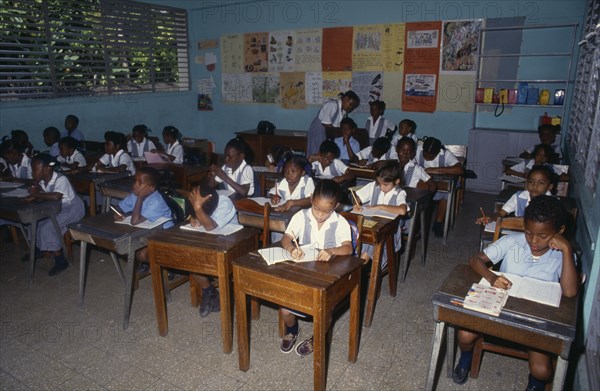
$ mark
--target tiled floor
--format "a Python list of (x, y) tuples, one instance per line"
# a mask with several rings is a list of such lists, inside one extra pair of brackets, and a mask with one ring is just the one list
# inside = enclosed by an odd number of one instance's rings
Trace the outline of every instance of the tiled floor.
[[(279, 352), (276, 311), (263, 305), (260, 320), (252, 322), (250, 369), (246, 372), (239, 371), (236, 342), (232, 354), (223, 354), (220, 336), (220, 317), (214, 313), (202, 320), (190, 304), (187, 284), (172, 292), (172, 302), (168, 304), (169, 334), (165, 337), (158, 336), (150, 277), (143, 279), (134, 295), (130, 326), (126, 331), (122, 329), (122, 286), (108, 254), (92, 250), (84, 307), (78, 306), (78, 261), (61, 275), (53, 278), (46, 276), (51, 264), (47, 261), (38, 261), (36, 277), (33, 285), (28, 283), (27, 263), (21, 263), (12, 244), (4, 241), (1, 248), (0, 275), (0, 390), (41, 389), (82, 390), (92, 389), (135, 390), (176, 390), (180, 389), (223, 390), (290, 390), (313, 389), (312, 357), (302, 358), (293, 353), (285, 355)], [(387, 277), (383, 283), (372, 326), (362, 330), (358, 360), (354, 365), (347, 362), (348, 313), (344, 311), (334, 323), (328, 369), (327, 388), (335, 390), (415, 390), (424, 388), (431, 347), (433, 330), (431, 296), (456, 264), (466, 262), (470, 254), (478, 250), (478, 228), (473, 224), (481, 205), (491, 207), (493, 196), (467, 193), (459, 218), (446, 246), (432, 236), (425, 266), (421, 265), (419, 249), (410, 267), (406, 282), (399, 285), (396, 298), (389, 297)], [(525, 389), (528, 370), (526, 362), (486, 353), (479, 378), (459, 387), (444, 377), (445, 367), (441, 369), (437, 390)], [(310, 336), (312, 323), (301, 322), (301, 336)], [(78, 259), (78, 245), (74, 250)]]

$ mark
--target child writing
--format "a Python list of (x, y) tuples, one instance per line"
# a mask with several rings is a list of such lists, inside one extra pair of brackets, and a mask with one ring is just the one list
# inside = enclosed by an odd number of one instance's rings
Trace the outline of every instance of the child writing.
[(48, 153), (52, 156), (56, 158), (59, 156), (59, 141), (61, 137), (59, 130), (55, 127), (46, 127), (43, 132), (43, 138), (45, 143), (50, 149)]
[(313, 180), (308, 174), (311, 173), (310, 164), (305, 157), (295, 155), (287, 159), (283, 166), (283, 172), (284, 178), (269, 191), (272, 205), (279, 205), (274, 209), (277, 211), (286, 211), (295, 206), (307, 207), (311, 204), (310, 199), (315, 188)]
[(417, 145), (413, 139), (409, 137), (403, 137), (398, 141), (396, 148), (399, 164), (403, 167), (402, 174), (402, 183), (406, 187), (427, 189), (432, 192), (437, 192), (437, 185), (429, 175), (425, 171), (422, 167), (417, 164), (414, 159), (416, 155)]
[(347, 164), (355, 155), (360, 149), (360, 145), (358, 141), (351, 136), (355, 134), (357, 126), (355, 122), (350, 118), (346, 117), (340, 122), (340, 126), (342, 133), (342, 137), (337, 137), (334, 141), (340, 150), (340, 160)]
[[(85, 216), (84, 204), (75, 191), (69, 181), (65, 176), (54, 171), (56, 160), (48, 154), (37, 154), (32, 160), (33, 179), (35, 183), (29, 191), (31, 195), (26, 199), (31, 200), (39, 199), (44, 200), (61, 200), (62, 209), (56, 216), (56, 220), (63, 236), (66, 232), (68, 224), (77, 222)], [(62, 240), (58, 237), (51, 220), (47, 218), (38, 223), (36, 235), (39, 251), (48, 251), (53, 253), (55, 264), (49, 271), (49, 276), (57, 275), (66, 269), (70, 265), (63, 255)]]
[[(543, 165), (533, 166), (527, 175), (527, 179), (525, 184), (526, 190), (517, 191), (502, 207), (498, 213), (494, 216), (492, 221), (496, 221), (497, 217), (505, 217), (513, 212), (515, 217), (520, 217), (524, 216), (525, 209), (529, 204), (532, 198), (542, 195), (552, 196), (551, 191), (555, 182), (555, 174), (546, 166)], [(475, 221), (479, 224), (488, 224), (482, 216)]]
[(254, 172), (251, 166), (245, 161), (246, 149), (246, 144), (241, 138), (233, 138), (225, 145), (225, 163), (221, 168), (213, 164), (210, 168), (210, 175), (213, 185), (222, 183), (226, 190), (243, 197), (251, 197), (254, 193)]
[[(389, 161), (376, 171), (376, 181), (371, 182), (355, 192), (355, 198), (354, 210), (360, 212), (364, 208), (384, 211), (404, 216), (409, 209), (406, 203), (406, 192), (400, 188), (402, 169), (400, 165), (397, 161)], [(367, 260), (373, 256), (374, 246), (369, 244), (363, 244), (363, 253), (361, 257)], [(401, 231), (399, 228), (394, 237), (394, 249), (397, 253), (401, 248)], [(384, 249), (380, 266), (383, 269), (387, 264), (387, 255)]]
[(166, 145), (166, 149), (164, 153), (156, 149), (152, 149), (151, 152), (157, 153), (169, 159), (172, 163), (179, 164), (183, 164), (184, 152), (183, 147), (180, 143), (181, 134), (178, 129), (173, 126), (165, 126), (162, 133), (163, 140)]
[[(454, 155), (443, 147), (440, 140), (433, 137), (425, 137), (422, 148), (418, 148), (416, 158), (419, 165), (424, 168), (428, 174), (438, 174), (461, 175), (465, 172), (462, 165)], [(432, 229), (436, 237), (442, 237), (446, 211), (448, 194), (444, 191), (443, 193), (438, 191), (433, 198), (434, 201), (439, 201), (435, 219)]]
[[(368, 165), (372, 165), (375, 163), (390, 160), (397, 160), (396, 152), (391, 146), (389, 139), (381, 137), (375, 140), (372, 145), (365, 148), (355, 155), (355, 157), (350, 160), (362, 166)], [(381, 163), (378, 165), (373, 166), (379, 167)]]
[(344, 181), (353, 179), (354, 175), (348, 171), (348, 168), (339, 158), (340, 151), (337, 145), (331, 140), (325, 140), (319, 148), (319, 154), (312, 155), (309, 159), (312, 164), (312, 169), (315, 176), (320, 178), (331, 179), (339, 183)]
[(133, 127), (132, 131), (131, 140), (128, 141), (127, 147), (128, 151), (133, 158), (142, 158), (145, 156), (144, 153), (149, 151), (156, 150), (156, 147), (152, 141), (147, 138), (149, 130), (145, 125), (141, 124)]
[(369, 103), (370, 109), (370, 115), (366, 121), (365, 128), (369, 134), (369, 145), (373, 145), (375, 140), (381, 137), (387, 137), (390, 142), (397, 128), (393, 123), (383, 117), (386, 107), (385, 102), (377, 100)]
[[(559, 162), (561, 155), (561, 148), (559, 144), (555, 143), (557, 135), (559, 134), (561, 129), (560, 125), (543, 124), (538, 127), (538, 134), (540, 141), (540, 143), (549, 146), (553, 152), (552, 156), (553, 160), (548, 161), (553, 164)], [(521, 158), (528, 159), (532, 159), (535, 155), (534, 147), (524, 151), (520, 156)]]
[[(573, 251), (569, 242), (564, 236), (566, 213), (560, 200), (551, 196), (541, 195), (532, 199), (525, 211), (524, 219), (525, 229), (524, 233), (518, 233), (504, 236), (481, 252), (470, 258), (469, 262), (472, 269), (488, 281), (493, 287), (510, 290), (511, 281), (502, 275), (497, 275), (488, 269), (488, 265), (500, 263), (500, 272), (516, 274), (546, 281), (559, 282), (564, 297), (573, 297), (577, 295), (580, 281), (575, 265)], [(544, 390), (546, 383), (552, 379), (552, 361), (548, 354), (535, 350), (528, 350), (529, 368), (530, 372), (527, 390)], [(481, 335), (462, 329), (458, 331), (457, 339), (461, 353), (459, 362), (453, 372), (453, 381), (458, 384), (463, 384), (467, 381), (475, 342)]]
[[(295, 239), (300, 246), (310, 244), (321, 249), (316, 260), (321, 261), (329, 261), (333, 256), (349, 255), (353, 252), (350, 227), (349, 223), (341, 216), (335, 210), (339, 203), (341, 192), (339, 185), (331, 180), (323, 179), (316, 186), (311, 199), (311, 208), (302, 210), (296, 213), (292, 218), (281, 241), (281, 246), (290, 253), (293, 258), (300, 259), (305, 255), (294, 243)], [(280, 349), (284, 354), (293, 351), (299, 332), (299, 327), (296, 315), (288, 309), (280, 308), (281, 315), (286, 326), (286, 330), (281, 342)], [(299, 344), (296, 348), (296, 353), (302, 357), (311, 354), (314, 349), (312, 337)]]
[(124, 149), (127, 143), (126, 137), (121, 133), (109, 131), (104, 134), (105, 142), (105, 153), (95, 165), (97, 171), (112, 172), (120, 172), (129, 171), (131, 175), (135, 175), (136, 169), (133, 161), (128, 153)]
[[(232, 202), (229, 197), (217, 194), (214, 188), (207, 186), (201, 186), (193, 189), (188, 198), (194, 210), (195, 216), (191, 220), (191, 225), (198, 227), (203, 226), (208, 232), (231, 223), (237, 223), (236, 211)], [(211, 283), (209, 277), (197, 274), (193, 274), (189, 276), (195, 278), (197, 282), (202, 289), (202, 300), (199, 310), (200, 317), (204, 318), (212, 312), (216, 312), (220, 311), (219, 291)]]
[(87, 166), (87, 162), (85, 156), (76, 148), (78, 143), (77, 140), (72, 137), (63, 137), (59, 142), (59, 155), (57, 158), (58, 162), (63, 166), (73, 170), (79, 169), (83, 168)]
[(8, 177), (12, 177), (14, 179), (32, 179), (32, 167), (30, 158), (11, 140), (5, 140), (0, 147), (0, 156), (6, 161), (8, 168)]

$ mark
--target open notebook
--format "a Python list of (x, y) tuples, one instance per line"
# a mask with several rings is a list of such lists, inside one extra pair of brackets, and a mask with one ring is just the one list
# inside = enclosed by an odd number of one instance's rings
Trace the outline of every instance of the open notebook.
[(379, 217), (383, 218), (392, 219), (392, 220), (399, 216), (396, 214), (381, 210), (362, 207), (364, 208), (360, 211), (358, 211), (352, 210), (352, 213), (359, 214), (360, 214), (366, 217)]
[(290, 253), (286, 250), (280, 247), (276, 247), (261, 249), (258, 250), (259, 253), (267, 263), (267, 264), (271, 265), (276, 263), (288, 261), (299, 262), (310, 262), (316, 260), (320, 250), (311, 244), (300, 246), (300, 248), (304, 253), (304, 257), (300, 259), (293, 259)]
[(180, 229), (198, 232), (216, 235), (224, 235), (226, 236), (234, 233), (244, 228), (242, 225), (232, 223), (228, 223), (222, 227), (218, 227), (211, 231), (207, 231), (203, 226), (195, 227), (190, 224), (184, 225), (180, 227)]
[[(537, 302), (543, 304), (559, 308), (562, 295), (562, 290), (560, 284), (557, 282), (550, 282), (528, 277), (524, 277), (508, 273), (503, 273), (504, 277), (513, 283), (512, 284), (511, 288), (507, 290), (508, 294), (513, 297), (525, 299)], [(483, 277), (479, 283), (479, 284), (485, 286), (490, 286), (489, 282)], [(494, 272), (500, 275), (501, 273)]]

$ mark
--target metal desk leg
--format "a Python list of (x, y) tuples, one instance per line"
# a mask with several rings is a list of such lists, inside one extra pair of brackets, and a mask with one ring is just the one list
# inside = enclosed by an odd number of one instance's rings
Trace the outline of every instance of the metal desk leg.
[(135, 274), (135, 251), (130, 249), (127, 259), (127, 266), (124, 296), (124, 307), (123, 328), (124, 330), (128, 328), (131, 307), (132, 303), (133, 281)]
[(553, 384), (552, 386), (552, 390), (561, 390), (563, 389), (568, 365), (568, 361), (564, 359), (560, 356), (558, 356), (557, 361)]
[(37, 225), (37, 220), (33, 219), (31, 226), (30, 250), (30, 254), (29, 258), (30, 262), (30, 283), (34, 282), (33, 281), (35, 268), (35, 251), (36, 247)]
[(121, 266), (117, 257), (116, 253), (112, 252), (110, 252), (111, 259), (112, 259), (118, 274), (119, 274), (119, 276), (124, 285), (126, 285), (125, 277), (122, 270)]
[(437, 364), (445, 327), (445, 322), (437, 322), (435, 332), (433, 338), (433, 343), (431, 356), (428, 373), (425, 390), (428, 391), (432, 390), (434, 381)]
[(446, 364), (447, 368), (446, 375), (448, 378), (452, 378), (453, 366), (454, 368), (455, 350), (455, 326), (449, 326), (447, 334), (446, 351)]
[(427, 211), (423, 206), (420, 206), (420, 220), (421, 242), (421, 261), (423, 265), (425, 265), (427, 245), (429, 230), (426, 224), (427, 216), (426, 217)]
[(86, 279), (87, 265), (87, 242), (81, 239), (80, 246), (80, 263), (79, 282), (79, 286), (80, 306), (83, 306), (85, 286)]
[(443, 241), (443, 245), (447, 244), (447, 237), (449, 229), (450, 223), (450, 212), (453, 200), (454, 186), (454, 181), (451, 181), (449, 185), (448, 192), (448, 197), (446, 205), (445, 218), (444, 224)]
[(407, 242), (407, 246), (403, 258), (403, 263), (402, 274), (400, 279), (401, 283), (404, 283), (406, 277), (409, 261), (410, 263), (410, 255), (412, 251), (413, 244), (415, 236), (416, 225), (416, 221), (418, 209), (418, 204), (415, 204), (415, 212), (410, 220), (409, 228), (409, 232)]

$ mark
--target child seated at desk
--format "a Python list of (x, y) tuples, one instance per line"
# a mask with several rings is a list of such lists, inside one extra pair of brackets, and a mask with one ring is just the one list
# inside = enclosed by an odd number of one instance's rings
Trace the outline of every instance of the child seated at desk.
[[(450, 151), (446, 150), (438, 139), (433, 137), (425, 137), (422, 147), (417, 149), (417, 161), (419, 165), (425, 169), (426, 173), (431, 174), (436, 174), (461, 175), (465, 172), (462, 165), (454, 155)], [(436, 237), (443, 237), (445, 216), (447, 204), (448, 193), (437, 191), (433, 199), (435, 201), (439, 201), (435, 219), (432, 229)]]
[(414, 159), (416, 155), (417, 147), (416, 141), (409, 137), (403, 137), (398, 141), (396, 148), (399, 164), (403, 167), (402, 174), (402, 182), (404, 187), (419, 188), (425, 188), (434, 193), (437, 191), (437, 186), (435, 182), (425, 171), (422, 167), (417, 164)]
[(348, 171), (348, 168), (339, 158), (340, 151), (338, 146), (331, 140), (326, 140), (319, 146), (319, 154), (311, 155), (309, 159), (312, 164), (312, 170), (315, 177), (327, 179), (332, 179), (339, 183), (353, 179), (354, 175)]
[[(502, 275), (497, 275), (488, 269), (488, 265), (500, 263), (500, 273), (511, 273), (547, 281), (560, 282), (563, 296), (572, 297), (577, 295), (580, 279), (576, 270), (573, 251), (569, 242), (562, 234), (565, 230), (566, 212), (560, 200), (551, 196), (541, 195), (532, 199), (524, 214), (525, 232), (507, 235), (492, 244), (483, 251), (470, 258), (469, 262), (472, 269), (487, 280), (495, 288), (510, 289), (512, 282)], [(529, 368), (530, 372), (527, 390), (544, 390), (546, 383), (552, 380), (552, 363), (550, 355), (536, 350), (528, 350)], [(458, 331), (457, 339), (461, 353), (459, 362), (453, 372), (453, 381), (458, 384), (463, 384), (467, 381), (472, 359), (472, 354), (475, 342), (481, 335), (462, 329)]]
[(163, 152), (156, 149), (152, 149), (151, 152), (157, 153), (165, 157), (170, 161), (175, 164), (183, 164), (184, 154), (183, 146), (179, 143), (182, 136), (178, 129), (173, 126), (165, 126), (162, 133), (163, 140), (166, 145), (166, 150)]
[[(312, 198), (312, 208), (302, 210), (296, 213), (292, 218), (281, 241), (281, 246), (290, 253), (293, 258), (300, 259), (305, 255), (294, 243), (295, 239), (300, 246), (310, 244), (321, 249), (316, 260), (321, 261), (328, 261), (335, 255), (350, 255), (353, 251), (350, 225), (344, 218), (334, 211), (340, 202), (341, 192), (339, 185), (332, 180), (322, 179), (316, 186)], [(282, 318), (286, 326), (286, 330), (281, 342), (280, 349), (284, 354), (293, 351), (299, 332), (299, 327), (296, 315), (305, 316), (284, 308), (280, 308)], [(311, 354), (314, 348), (312, 335), (310, 338), (300, 343), (295, 350), (298, 355), (303, 356)]]
[(527, 176), (527, 172), (535, 165), (546, 165), (550, 170), (558, 175), (561, 181), (569, 181), (569, 176), (566, 172), (569, 166), (555, 165), (551, 163), (557, 161), (555, 152), (553, 151), (551, 146), (544, 144), (537, 144), (533, 150), (533, 159), (526, 160), (507, 169), (506, 174), (524, 178)]
[(82, 132), (78, 129), (79, 119), (78, 117), (72, 114), (70, 114), (65, 117), (64, 128), (66, 129), (61, 133), (61, 137), (71, 137), (75, 138), (78, 142), (78, 147), (84, 148), (84, 136)]
[(334, 141), (340, 150), (340, 155), (339, 159), (343, 161), (346, 165), (350, 160), (360, 149), (360, 145), (358, 141), (352, 137), (355, 133), (357, 128), (356, 124), (351, 118), (347, 117), (342, 119), (340, 123), (340, 128), (342, 132), (342, 136), (334, 139)]
[(129, 171), (131, 175), (135, 175), (136, 169), (133, 161), (130, 156), (125, 150), (127, 142), (125, 135), (117, 132), (107, 131), (104, 136), (105, 140), (105, 153), (95, 165), (97, 171), (106, 172), (120, 172)]
[[(47, 154), (38, 154), (32, 158), (33, 177), (35, 184), (29, 191), (31, 195), (26, 199), (31, 200), (37, 199), (46, 200), (61, 200), (61, 211), (55, 216), (62, 235), (66, 233), (68, 224), (80, 221), (85, 215), (85, 208), (83, 202), (76, 193), (68, 179), (63, 175), (55, 172), (56, 159)], [(36, 235), (38, 246), (35, 250), (37, 259), (41, 251), (53, 252), (55, 264), (49, 271), (49, 276), (57, 275), (66, 269), (70, 265), (63, 255), (62, 240), (57, 235), (51, 219), (45, 218), (38, 223)]]
[(61, 137), (60, 132), (56, 127), (46, 127), (43, 132), (43, 136), (44, 142), (50, 149), (48, 152), (52, 157), (57, 158), (59, 155), (59, 141)]
[[(397, 161), (389, 161), (376, 171), (376, 181), (371, 182), (355, 192), (356, 196), (354, 208), (355, 211), (360, 211), (365, 208), (384, 211), (404, 216), (409, 209), (406, 203), (406, 193), (400, 186), (402, 169), (400, 165)], [(363, 244), (363, 254), (360, 256), (367, 261), (373, 257), (374, 246), (369, 244)], [(401, 250), (401, 231), (400, 227), (394, 236), (394, 249), (396, 253)], [(386, 267), (388, 261), (386, 251), (383, 251), (380, 267), (382, 269)]]
[[(561, 148), (559, 144), (555, 143), (557, 135), (559, 134), (561, 129), (560, 125), (543, 124), (538, 127), (538, 134), (541, 144), (549, 146), (556, 160), (550, 160), (550, 163), (559, 163), (561, 156)], [(529, 149), (525, 150), (519, 157), (526, 159), (532, 159), (535, 155), (535, 146)]]
[(133, 127), (131, 137), (127, 144), (127, 148), (132, 158), (144, 158), (144, 153), (156, 150), (156, 147), (153, 142), (149, 139), (147, 137), (149, 130), (146, 125), (141, 124)]
[(302, 156), (294, 155), (287, 159), (283, 166), (283, 172), (284, 178), (269, 191), (272, 205), (281, 204), (274, 208), (278, 211), (288, 211), (292, 206), (308, 207), (315, 187), (313, 180), (310, 176), (311, 170), (310, 164), (306, 158)]
[[(352, 162), (362, 166), (368, 165), (372, 165), (375, 163), (390, 160), (397, 160), (397, 156), (395, 150), (391, 148), (390, 140), (384, 137), (380, 137), (374, 141), (372, 146), (369, 146), (357, 153), (353, 159), (351, 159)], [(379, 167), (380, 163), (374, 165), (374, 168)]]
[(413, 120), (407, 119), (403, 119), (399, 124), (399, 130), (398, 139), (404, 137), (408, 137), (414, 140), (415, 144), (418, 140), (418, 139), (415, 133), (416, 131), (417, 125)]
[(28, 135), (24, 130), (17, 130), (11, 130), (11, 138), (16, 148), (22, 152), (30, 158), (31, 158), (34, 153), (34, 149), (33, 146), (29, 140)]
[(369, 145), (373, 145), (376, 139), (382, 137), (386, 137), (390, 141), (391, 141), (397, 128), (396, 128), (395, 124), (383, 117), (386, 107), (385, 101), (376, 100), (369, 103), (370, 109), (370, 115), (366, 122), (365, 127), (369, 135)]
[(254, 193), (254, 172), (251, 166), (245, 161), (246, 151), (246, 144), (241, 138), (233, 138), (225, 145), (225, 163), (221, 168), (214, 164), (210, 166), (209, 181), (214, 185), (222, 183), (226, 190), (241, 197), (251, 197)]
[[(236, 210), (233, 203), (228, 196), (218, 195), (215, 189), (209, 186), (201, 186), (193, 189), (188, 198), (194, 210), (195, 216), (191, 219), (190, 224), (197, 227), (203, 226), (208, 232), (231, 223), (237, 223)], [(199, 310), (200, 317), (204, 318), (212, 312), (220, 312), (220, 306), (219, 293), (207, 276), (194, 274), (189, 277), (194, 278), (198, 284), (202, 289), (202, 300)]]
[(0, 155), (6, 162), (8, 167), (7, 176), (14, 179), (32, 179), (32, 174), (31, 159), (11, 140), (5, 140), (0, 147)]
[(271, 171), (282, 172), (283, 165), (289, 157), (293, 155), (292, 149), (288, 147), (275, 144), (272, 148), (272, 152), (267, 155), (267, 160), (264, 165)]
[(84, 155), (77, 149), (78, 141), (72, 137), (63, 137), (59, 142), (59, 155), (57, 158), (58, 162), (63, 166), (73, 170), (79, 169), (83, 168), (87, 166), (87, 161)]

